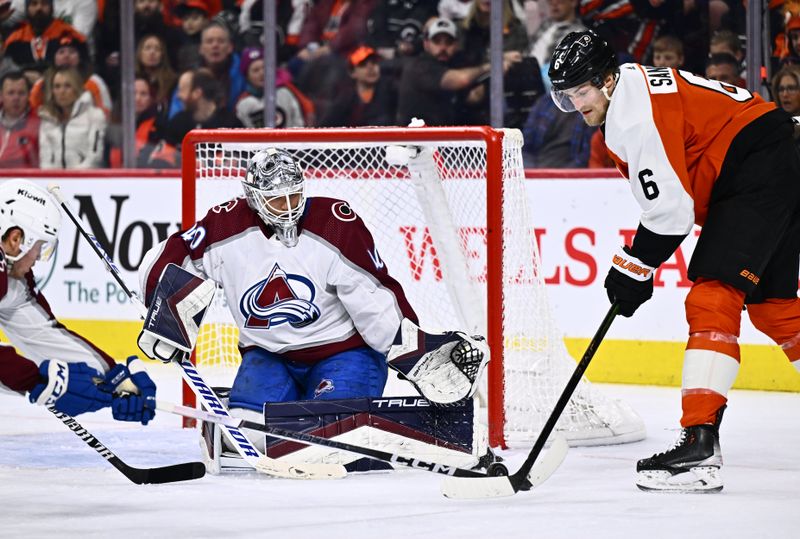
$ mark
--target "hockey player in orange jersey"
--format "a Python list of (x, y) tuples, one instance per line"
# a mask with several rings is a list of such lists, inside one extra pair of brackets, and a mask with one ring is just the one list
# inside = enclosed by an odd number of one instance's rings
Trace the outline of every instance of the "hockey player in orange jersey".
[(643, 214), (631, 246), (622, 247), (612, 258), (605, 285), (610, 300), (619, 304), (619, 314), (629, 317), (652, 296), (654, 270), (668, 259), (696, 224), (703, 227), (687, 273), (693, 284), (685, 302), (689, 333), (683, 366), (681, 436), (673, 447), (637, 463), (637, 484), (642, 490), (715, 492), (722, 489), (719, 427), (729, 392), (741, 364), (738, 340), (743, 305), (755, 327), (779, 344), (794, 367), (800, 370), (800, 301), (797, 296), (800, 246), (800, 158), (793, 142), (794, 121), (787, 113), (746, 90), (677, 70), (632, 64), (618, 65), (613, 50), (592, 31), (569, 33), (555, 48), (549, 70), (554, 101), (562, 110), (580, 112), (587, 124), (602, 126), (609, 154), (629, 183)]

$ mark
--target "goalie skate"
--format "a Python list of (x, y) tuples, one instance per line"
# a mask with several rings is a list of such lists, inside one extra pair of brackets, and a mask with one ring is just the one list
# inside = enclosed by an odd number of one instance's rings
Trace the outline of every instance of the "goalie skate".
[(672, 448), (649, 458), (640, 460), (637, 464), (637, 486), (644, 491), (654, 491), (696, 493), (712, 493), (722, 490), (723, 484), (720, 472), (722, 460), (716, 425), (698, 425), (682, 429), (680, 436)]

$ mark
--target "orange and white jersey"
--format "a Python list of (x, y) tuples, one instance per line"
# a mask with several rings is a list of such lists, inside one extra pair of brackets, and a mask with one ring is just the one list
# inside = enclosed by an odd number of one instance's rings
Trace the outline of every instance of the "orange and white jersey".
[(624, 63), (620, 68), (620, 74), (607, 111), (604, 133), (609, 154), (625, 177), (629, 179), (634, 196), (643, 210), (640, 224), (659, 235), (687, 235), (695, 223), (702, 225), (707, 215), (710, 195), (732, 141), (745, 125), (777, 107), (744, 89), (706, 79), (685, 71)]

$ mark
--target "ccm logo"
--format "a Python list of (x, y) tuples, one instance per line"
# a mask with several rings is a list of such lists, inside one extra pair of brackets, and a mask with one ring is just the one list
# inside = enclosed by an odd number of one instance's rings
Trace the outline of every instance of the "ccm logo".
[(759, 283), (760, 279), (757, 275), (745, 269), (740, 272), (740, 276), (741, 276), (755, 284)]

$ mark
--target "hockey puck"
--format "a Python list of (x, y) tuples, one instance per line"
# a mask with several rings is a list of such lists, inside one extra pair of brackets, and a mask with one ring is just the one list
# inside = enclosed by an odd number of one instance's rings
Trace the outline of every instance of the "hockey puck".
[(509, 474), (507, 467), (503, 463), (496, 462), (489, 465), (487, 469), (487, 476), (493, 477), (504, 476), (508, 476)]

